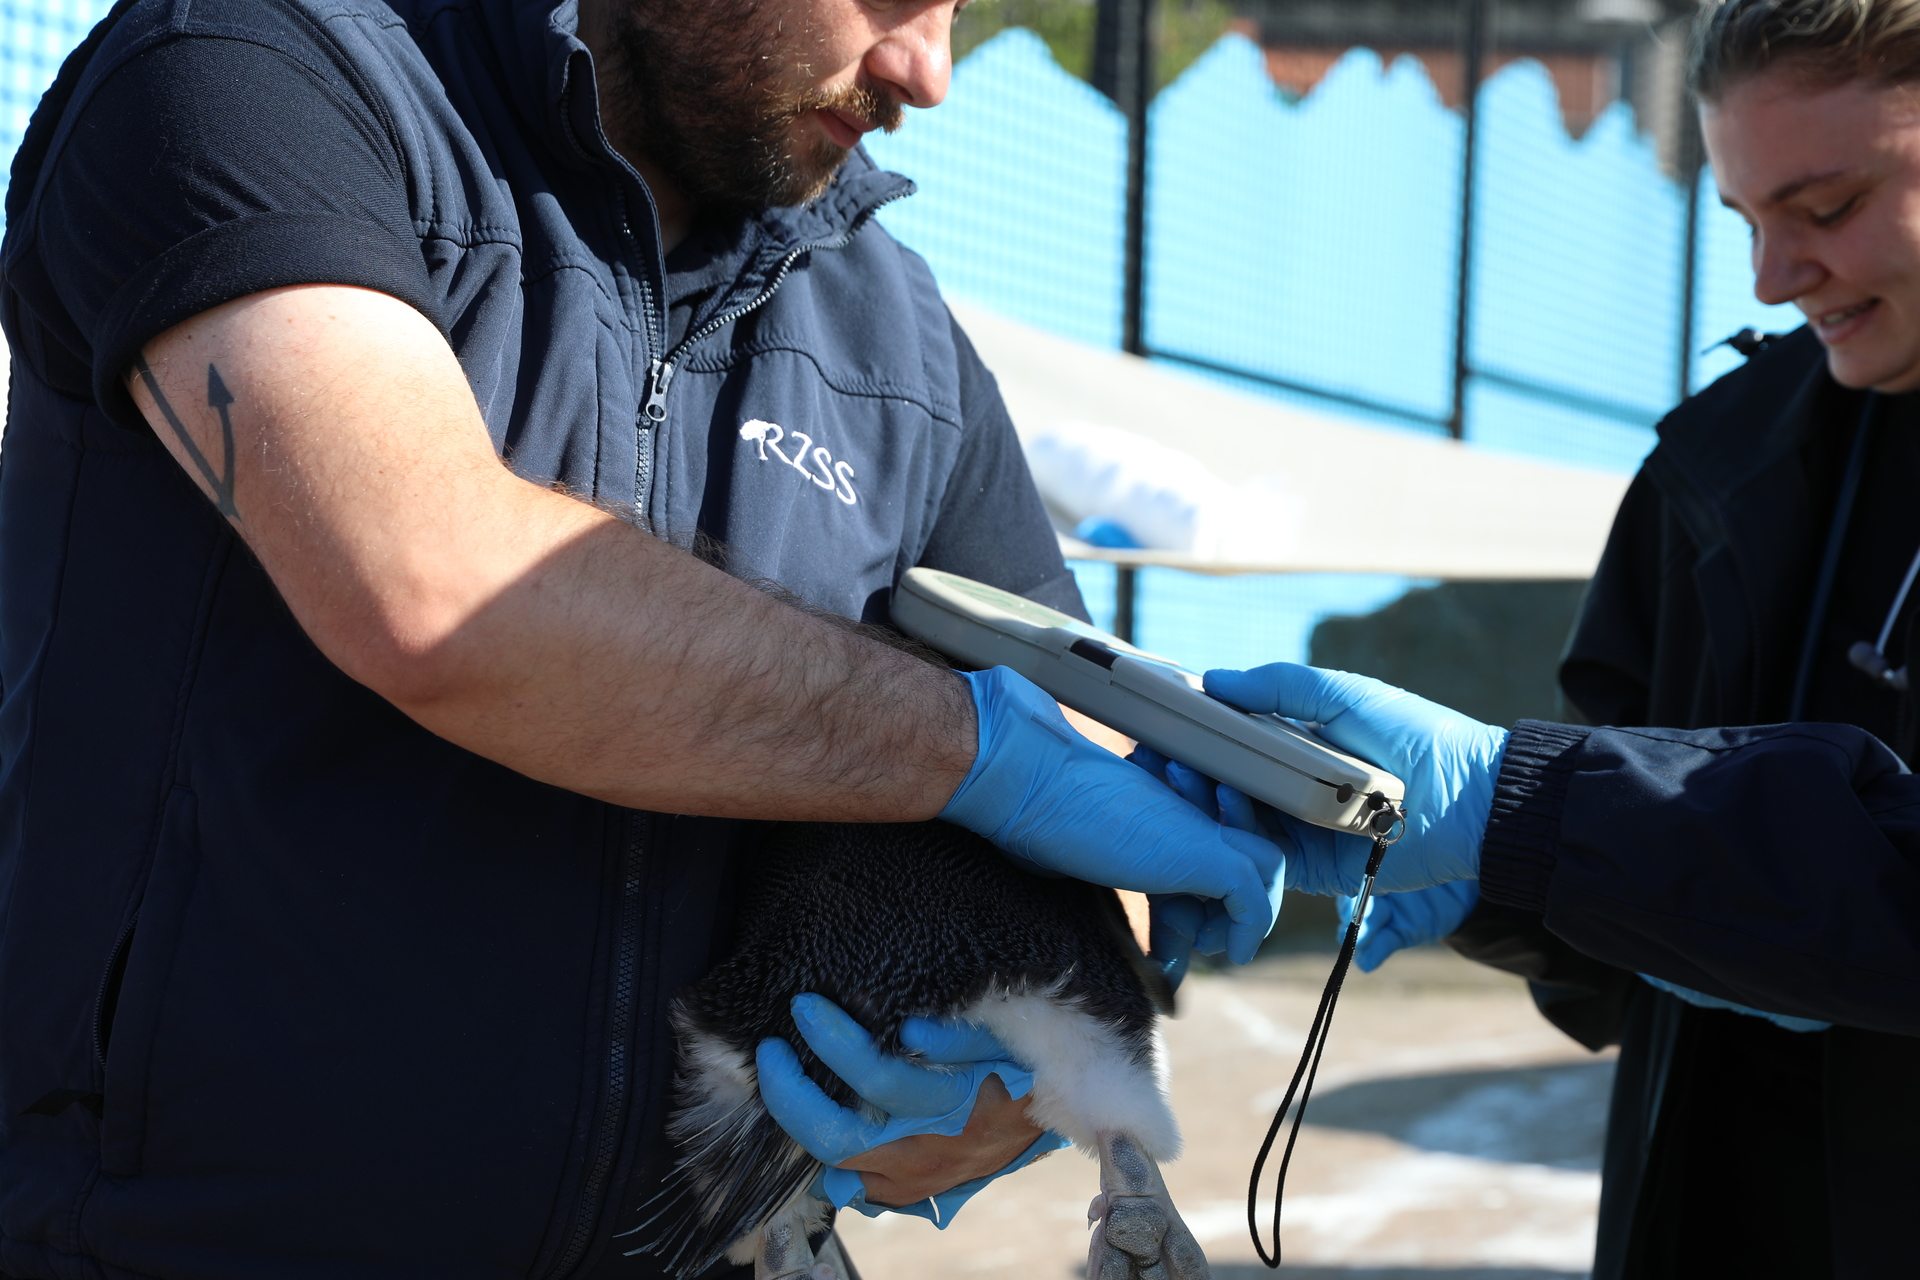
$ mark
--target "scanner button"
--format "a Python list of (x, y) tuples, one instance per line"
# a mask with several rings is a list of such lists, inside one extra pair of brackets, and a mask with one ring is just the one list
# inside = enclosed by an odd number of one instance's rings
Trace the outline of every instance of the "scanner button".
[(1079, 638), (1070, 647), (1070, 652), (1105, 669), (1112, 670), (1119, 655), (1110, 647), (1088, 638)]

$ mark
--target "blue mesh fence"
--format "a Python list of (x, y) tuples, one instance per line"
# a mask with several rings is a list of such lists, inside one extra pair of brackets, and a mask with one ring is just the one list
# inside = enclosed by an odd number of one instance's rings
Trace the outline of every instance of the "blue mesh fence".
[(55, 74), (62, 60), (111, 6), (112, 0), (0, 0), (0, 149), (10, 161), (36, 104)]
[[(1366, 398), (1436, 421), (1450, 410), (1452, 357), (1448, 334), (1455, 296), (1452, 210), (1457, 204), (1461, 135), (1458, 118), (1440, 107), (1424, 74), (1410, 59), (1386, 68), (1366, 50), (1350, 54), (1303, 102), (1288, 104), (1268, 79), (1258, 48), (1242, 37), (1227, 36), (1158, 98), (1151, 113), (1146, 336), (1149, 349), (1306, 387)], [(1326, 401), (1296, 392), (1287, 398), (1320, 409)]]
[[(1276, 90), (1256, 44), (1230, 34), (1159, 94), (1151, 107), (1144, 333), (1151, 354), (1197, 366), (1235, 385), (1343, 416), (1431, 432), (1443, 431), (1453, 394), (1465, 117), (1442, 102), (1422, 61), (1352, 49), (1298, 101)], [(1521, 58), (1488, 75), (1479, 92), (1464, 437), (1475, 444), (1590, 466), (1629, 470), (1652, 444), (1651, 426), (1679, 395), (1685, 320), (1687, 186), (1626, 102), (1608, 105), (1576, 135), (1567, 125), (1554, 81), (1539, 62)], [(926, 254), (950, 291), (1066, 334), (1095, 336), (1111, 323), (1122, 288), (1120, 177), (1125, 128), (1118, 109), (1060, 74), (1035, 38), (1013, 31), (989, 41), (958, 67), (949, 104), (870, 146), (880, 161), (920, 179), (923, 194), (883, 215), (895, 231)], [(1740, 221), (1720, 207), (1704, 174), (1688, 381), (1695, 386), (1730, 367), (1730, 353), (1698, 350), (1742, 326), (1782, 328), (1792, 317), (1753, 301)], [(933, 159), (965, 156), (968, 167), (1010, 176), (963, 190)], [(1052, 319), (1069, 297), (1084, 297), (1068, 316)], [(1064, 248), (1047, 228), (1072, 229)]]
[(1059, 68), (1041, 40), (1017, 28), (989, 42), (966, 59), (944, 106), (932, 113), (917, 113), (895, 136), (875, 138), (871, 149), (882, 164), (916, 178), (920, 192), (882, 214), (890, 230), (930, 259), (948, 292), (985, 301), (1016, 320), (1101, 346), (1120, 345), (1126, 124), (1105, 97)]
[(1647, 429), (1677, 397), (1686, 198), (1661, 170), (1652, 139), (1640, 131), (1628, 106), (1614, 103), (1577, 140), (1566, 132), (1553, 82), (1538, 63), (1523, 60), (1498, 71), (1482, 88), (1470, 365), (1479, 375), (1470, 386), (1467, 439), (1590, 465), (1630, 467), (1652, 442)]

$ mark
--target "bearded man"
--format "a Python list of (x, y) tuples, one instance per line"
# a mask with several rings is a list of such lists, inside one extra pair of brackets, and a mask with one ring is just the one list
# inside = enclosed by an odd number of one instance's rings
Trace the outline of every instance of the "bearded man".
[[(753, 873), (746, 819), (956, 820), (1050, 870), (1158, 895), (1172, 928), (1155, 945), (1173, 963), (1197, 934), (1246, 960), (1270, 924), (1281, 851), (1215, 824), (1146, 775), (1069, 732), (1050, 702), (1008, 672), (940, 672), (740, 581), (770, 579), (822, 611), (872, 620), (907, 567), (928, 563), (1079, 610), (996, 390), (917, 259), (870, 220), (911, 185), (870, 165), (857, 140), (945, 94), (950, 0), (123, 0), (69, 60), (37, 112), (12, 172), (0, 294), (13, 361), (0, 536), (0, 1276), (229, 1277), (652, 1276), (617, 1240), (668, 1167), (669, 1000), (716, 960), (737, 886)], [(974, 1093), (964, 1134), (893, 1142), (848, 1159), (873, 1200), (901, 1205), (1011, 1168), (1047, 1143), (998, 1083)], [(723, 544), (726, 573), (689, 550)]]

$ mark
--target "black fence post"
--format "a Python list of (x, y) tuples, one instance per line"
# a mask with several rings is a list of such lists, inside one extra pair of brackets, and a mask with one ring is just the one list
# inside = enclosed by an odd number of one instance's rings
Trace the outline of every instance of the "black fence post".
[(1127, 119), (1122, 349), (1134, 355), (1148, 354), (1144, 338), (1146, 183), (1148, 168), (1148, 107), (1153, 93), (1153, 0), (1101, 0), (1102, 15), (1119, 37), (1115, 49), (1114, 100)]
[(1094, 88), (1118, 105), (1122, 104), (1120, 52), (1125, 42), (1124, 30), (1129, 18), (1124, 10), (1128, 0), (1095, 0), (1095, 20), (1091, 66), (1089, 79)]
[(1697, 344), (1696, 317), (1701, 219), (1700, 186), (1705, 166), (1704, 148), (1690, 93), (1682, 93), (1678, 166), (1680, 180), (1685, 183), (1681, 307), (1677, 369), (1678, 382), (1676, 403), (1691, 395), (1692, 368)]
[(1467, 384), (1473, 373), (1470, 360), (1470, 334), (1472, 311), (1473, 263), (1478, 96), (1483, 73), (1490, 0), (1465, 0), (1465, 24), (1462, 49), (1464, 132), (1461, 179), (1452, 404), (1448, 420), (1449, 435), (1456, 440), (1464, 439)]
[(1116, 566), (1114, 589), (1114, 615), (1113, 634), (1130, 644), (1135, 640), (1138, 587), (1136, 566), (1121, 564)]

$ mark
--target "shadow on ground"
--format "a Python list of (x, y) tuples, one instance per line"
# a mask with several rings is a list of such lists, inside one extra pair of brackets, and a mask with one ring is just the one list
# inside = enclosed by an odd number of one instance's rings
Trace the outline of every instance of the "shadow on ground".
[[(1611, 1060), (1557, 1065), (1388, 1077), (1362, 1081), (1312, 1096), (1306, 1122), (1311, 1126), (1381, 1134), (1422, 1150), (1581, 1171), (1598, 1170), (1604, 1135), (1604, 1122), (1613, 1073)], [(1432, 1272), (1407, 1272), (1411, 1275), (1438, 1275)]]

